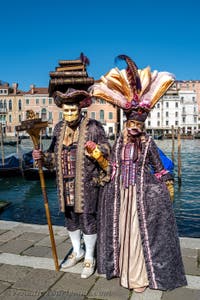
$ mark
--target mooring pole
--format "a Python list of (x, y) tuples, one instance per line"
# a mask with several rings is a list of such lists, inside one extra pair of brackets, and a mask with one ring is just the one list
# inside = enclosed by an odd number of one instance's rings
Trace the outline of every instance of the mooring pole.
[(171, 128), (172, 132), (172, 154), (171, 155), (173, 163), (174, 161), (174, 143), (175, 135), (174, 128), (173, 124)]
[(182, 183), (181, 180), (181, 140), (180, 127), (178, 127), (178, 138), (177, 136), (178, 140), (178, 186), (180, 187)]

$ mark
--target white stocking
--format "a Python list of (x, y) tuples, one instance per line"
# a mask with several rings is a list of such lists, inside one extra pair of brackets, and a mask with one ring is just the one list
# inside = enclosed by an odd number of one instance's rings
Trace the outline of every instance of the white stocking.
[(81, 256), (83, 251), (81, 248), (81, 234), (80, 230), (70, 231), (68, 229), (68, 231), (71, 241), (73, 248), (73, 253), (74, 251), (77, 255), (77, 257)]
[(97, 238), (97, 234), (88, 235), (84, 234), (83, 235), (84, 240), (86, 249), (85, 257), (85, 260), (93, 260), (94, 256), (94, 252)]

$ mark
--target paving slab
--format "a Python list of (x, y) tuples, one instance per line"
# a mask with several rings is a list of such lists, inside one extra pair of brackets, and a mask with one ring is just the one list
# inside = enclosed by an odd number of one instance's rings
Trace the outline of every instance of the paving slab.
[(133, 292), (131, 297), (130, 300), (161, 300), (162, 295), (162, 291), (157, 290), (153, 290), (148, 288), (142, 293), (137, 293)]
[(5, 229), (6, 230), (14, 230), (15, 227), (19, 226), (19, 223), (17, 222), (12, 221), (8, 221), (0, 220), (0, 226), (1, 230)]
[(0, 282), (0, 294), (11, 286), (11, 284), (7, 282), (1, 281)]
[(9, 230), (9, 231), (6, 232), (0, 235), (0, 241), (5, 242), (7, 242), (11, 240), (16, 238), (16, 237), (20, 235), (20, 232), (17, 232)]
[(184, 288), (178, 288), (172, 291), (167, 292), (163, 292), (163, 294), (161, 299), (164, 300), (199, 300), (200, 298), (200, 290), (194, 289), (196, 290)]
[(6, 230), (0, 229), (0, 235), (6, 232), (7, 231), (9, 230)]
[(74, 293), (70, 293), (62, 291), (49, 291), (41, 298), (39, 299), (42, 300), (84, 300), (85, 298), (85, 296), (83, 295), (78, 295)]
[[(50, 270), (55, 270), (54, 260), (51, 258), (38, 257), (28, 256), (23, 255), (23, 256), (18, 255), (10, 253), (0, 253), (0, 263), (5, 264), (16, 265), (21, 266), (25, 266), (35, 268)], [(58, 262), (61, 263), (61, 261)]]
[(21, 266), (5, 265), (1, 265), (0, 268), (0, 280), (8, 282), (13, 283), (19, 280), (20, 279), (24, 278), (31, 270), (31, 268)]
[[(51, 243), (50, 236), (45, 236), (44, 238), (37, 242), (36, 243), (35, 245), (38, 246), (44, 246), (51, 247)], [(54, 239), (55, 239), (56, 246), (62, 243), (62, 242), (67, 241), (67, 237), (65, 236), (54, 235)]]
[(27, 291), (42, 292), (46, 292), (52, 285), (56, 283), (61, 276), (63, 276), (63, 272), (57, 272), (49, 270), (39, 269), (33, 269), (25, 276), (27, 277), (18, 280), (13, 286), (14, 289), (22, 289)]
[[(22, 252), (24, 253), (21, 254), (25, 255), (37, 257), (48, 257), (49, 254), (49, 257), (52, 257), (52, 253), (50, 248), (49, 247), (37, 246), (33, 245), (35, 246), (31, 247), (28, 249)], [(48, 253), (51, 252), (50, 254)]]
[(41, 291), (40, 293), (33, 291), (27, 291), (15, 289), (6, 289), (0, 296), (0, 300), (36, 300), (40, 299), (41, 295)]
[(22, 234), (17, 237), (17, 239), (24, 240), (32, 241), (36, 243), (37, 242), (38, 242), (46, 237), (46, 234), (42, 233), (30, 232), (23, 232)]
[(180, 241), (181, 248), (197, 249), (200, 249), (200, 238), (192, 238), (182, 237), (181, 236)]
[[(58, 245), (56, 245), (57, 254), (60, 259), (64, 260), (67, 255), (69, 252), (70, 250), (71, 252), (72, 246), (71, 242), (69, 239), (67, 240), (62, 243)], [(52, 253), (49, 247), (49, 253), (48, 251), (47, 257), (52, 257)]]
[(0, 252), (9, 253), (19, 254), (21, 253), (30, 247), (34, 244), (34, 242), (22, 240), (11, 240), (6, 243), (0, 246)]
[(119, 300), (128, 300), (130, 295), (130, 291), (129, 290), (124, 288), (119, 285), (119, 279), (113, 278), (115, 279), (108, 280), (104, 278), (99, 278), (94, 285), (87, 296), (88, 299), (100, 299)]
[(197, 249), (192, 249), (184, 248), (180, 251), (182, 252), (182, 256), (185, 270), (186, 274), (188, 274), (200, 276), (200, 271), (199, 264), (198, 259), (199, 261), (199, 250)]
[(95, 276), (91, 276), (90, 278), (86, 279), (82, 279), (81, 280), (80, 275), (76, 274), (65, 273), (62, 277), (51, 289), (51, 291), (58, 291), (62, 292), (62, 291), (66, 292), (70, 295), (79, 295), (79, 296), (83, 295), (87, 295), (92, 286), (95, 284), (96, 278)]

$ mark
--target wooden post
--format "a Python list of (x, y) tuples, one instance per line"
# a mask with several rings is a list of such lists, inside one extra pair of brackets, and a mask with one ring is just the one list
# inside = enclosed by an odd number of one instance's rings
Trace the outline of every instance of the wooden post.
[(180, 130), (180, 126), (178, 129), (178, 138), (177, 136), (178, 140), (178, 185), (180, 188), (181, 184), (181, 139)]
[(174, 131), (174, 127), (172, 124), (172, 154), (171, 155), (173, 163), (174, 161), (174, 142), (175, 136)]
[[(16, 126), (16, 131), (21, 131), (26, 130), (27, 132), (30, 136), (33, 142), (35, 149), (39, 149), (39, 145), (40, 133), (41, 129), (45, 128), (48, 126), (48, 122), (42, 122), (41, 119), (37, 118), (36, 117), (35, 113), (31, 110), (29, 112), (28, 110), (30, 117), (26, 121), (22, 121), (20, 126)], [(56, 248), (51, 219), (48, 201), (44, 176), (42, 165), (42, 159), (38, 160), (38, 170), (40, 179), (42, 194), (43, 194), (44, 204), (46, 215), (49, 231), (52, 249), (52, 253), (54, 260), (55, 267), (56, 271), (59, 271), (59, 266)]]
[(2, 164), (3, 167), (4, 165), (5, 161), (4, 158), (5, 160), (4, 152), (3, 137), (2, 123), (1, 125), (0, 123), (0, 135), (1, 149)]

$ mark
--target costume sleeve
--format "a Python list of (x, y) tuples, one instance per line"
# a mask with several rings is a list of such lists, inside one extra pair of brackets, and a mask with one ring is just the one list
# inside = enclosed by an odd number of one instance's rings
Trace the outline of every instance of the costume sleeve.
[(164, 181), (173, 180), (173, 177), (171, 173), (164, 168), (162, 161), (160, 157), (158, 149), (156, 144), (152, 138), (150, 142), (149, 153), (149, 161), (150, 165), (153, 169), (155, 176), (160, 179)]

